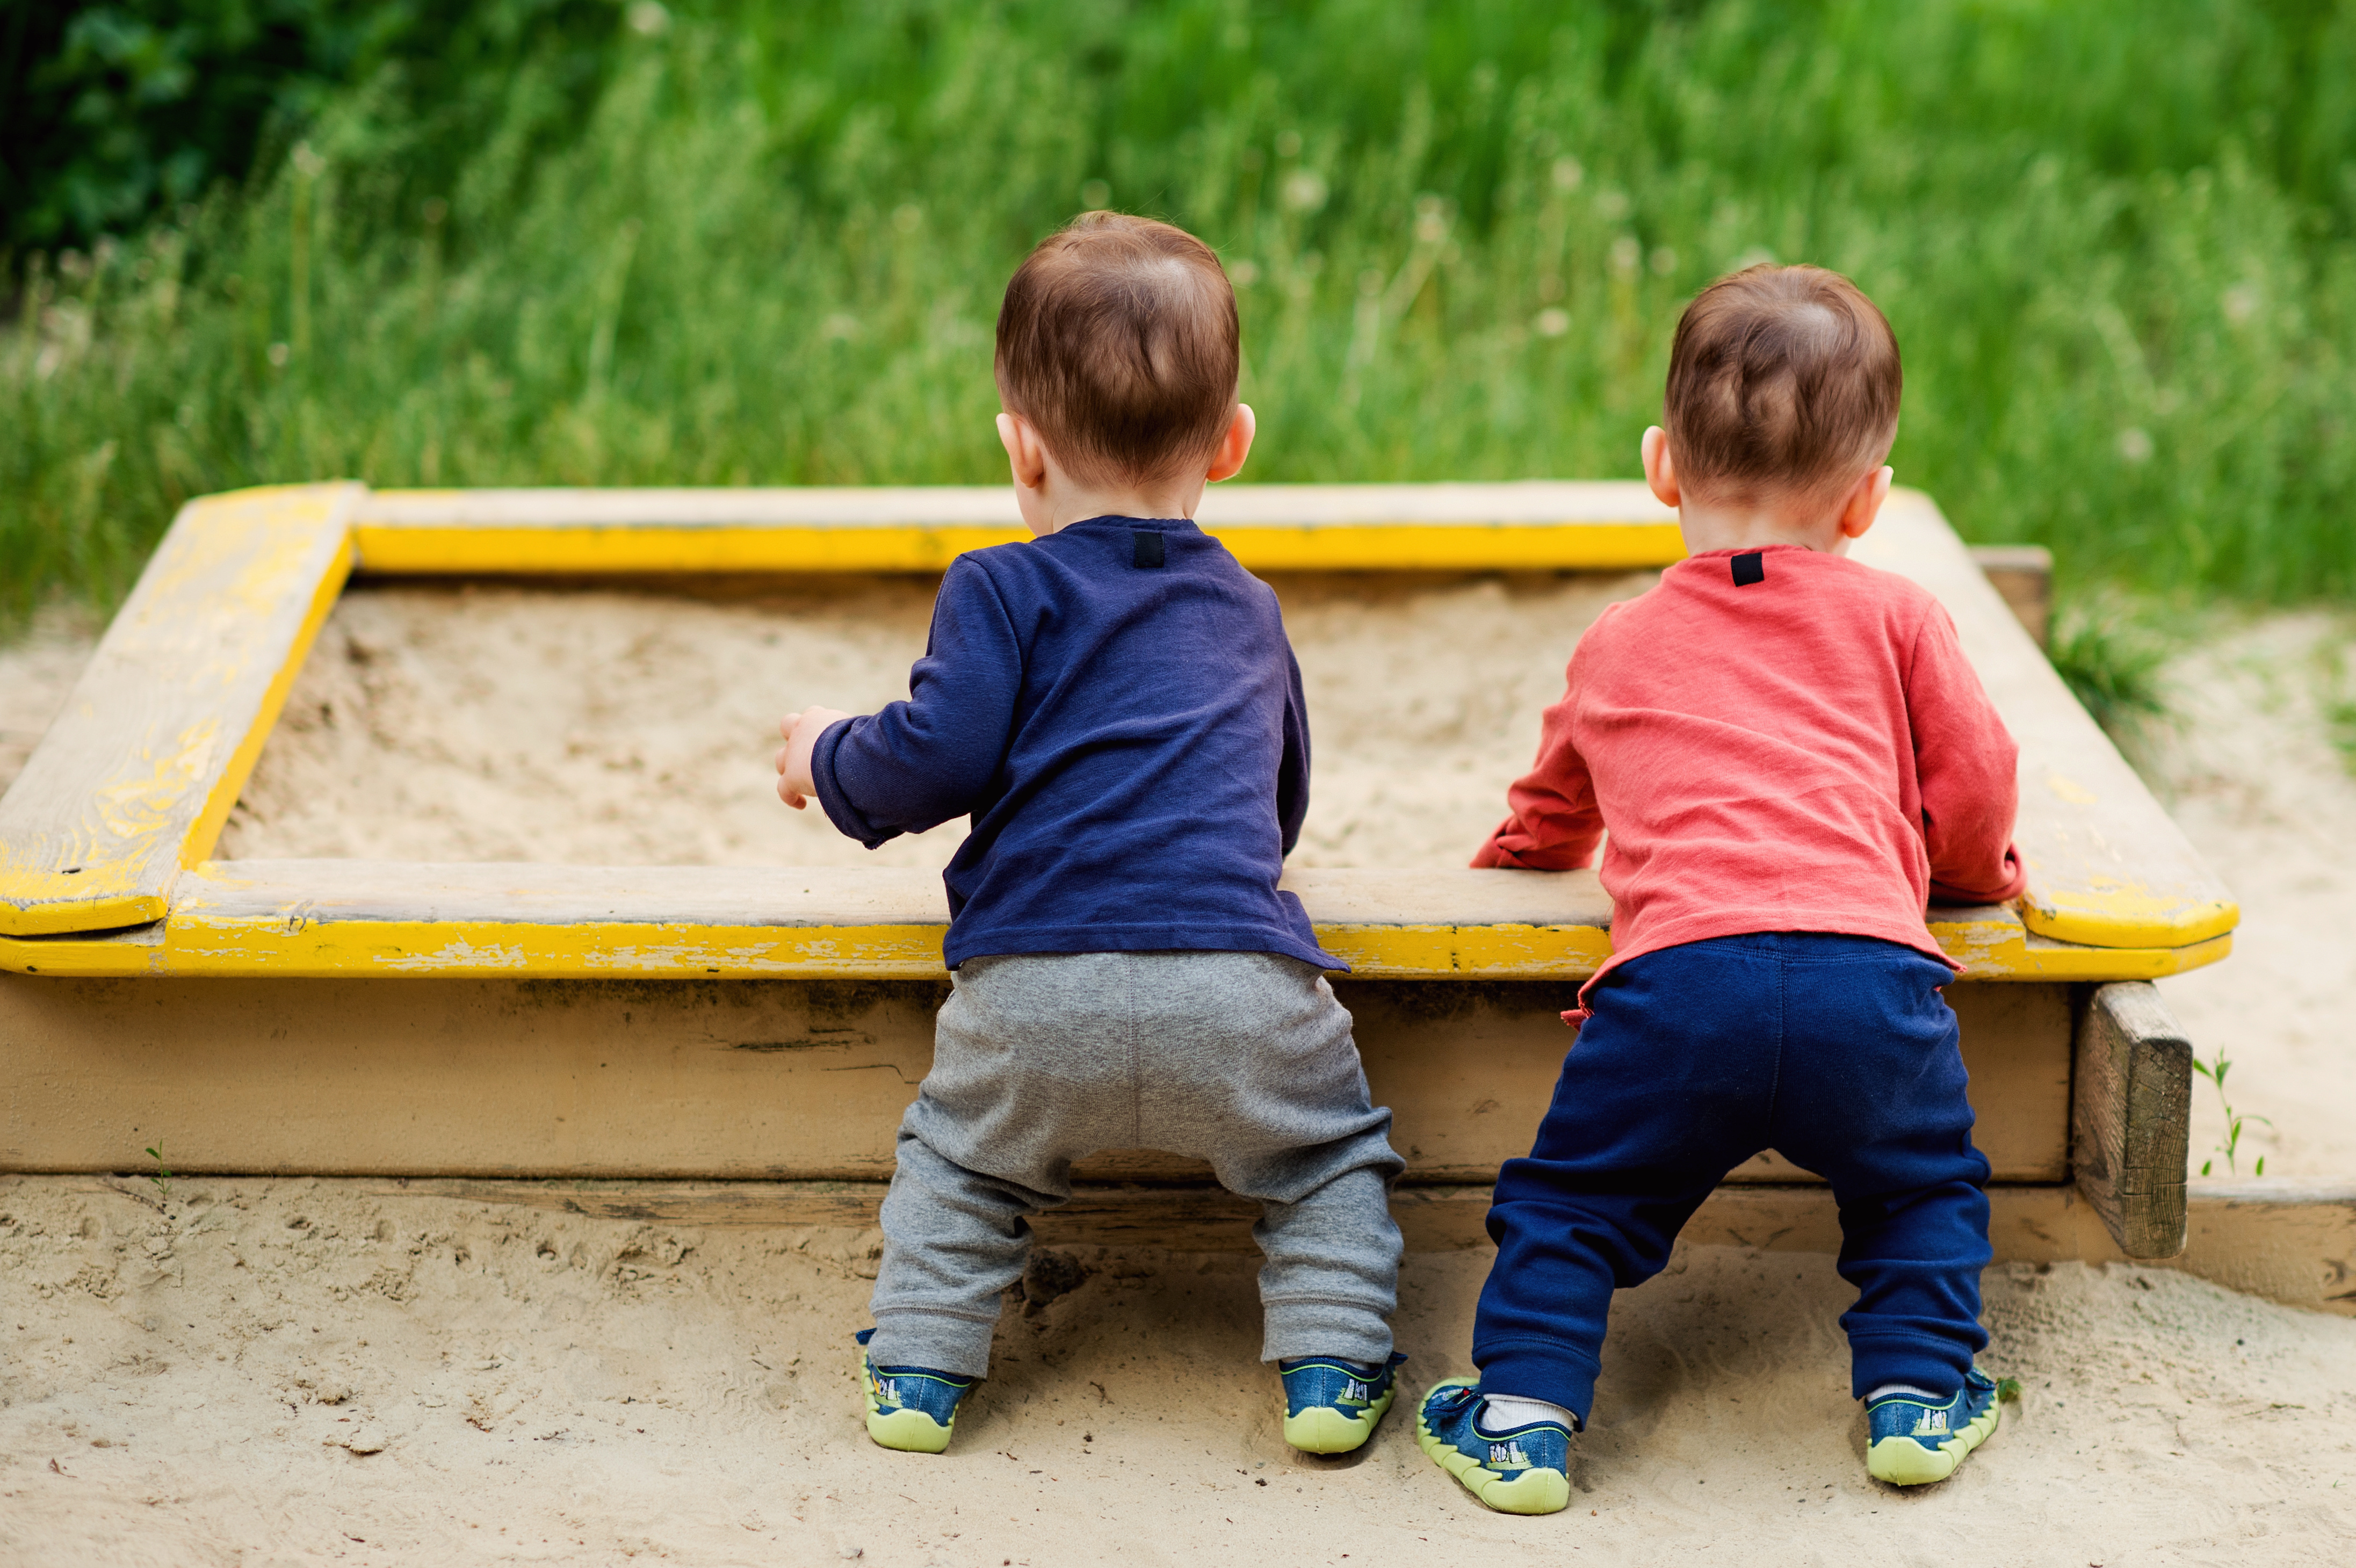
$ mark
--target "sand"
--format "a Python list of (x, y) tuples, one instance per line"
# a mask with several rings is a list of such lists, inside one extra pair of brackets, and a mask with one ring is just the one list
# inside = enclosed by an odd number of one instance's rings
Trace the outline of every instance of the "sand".
[(13, 639), (0, 637), (0, 793), (14, 779), (61, 705), (93, 647), (97, 628), (89, 615), (59, 606), (40, 614)]
[[(2002, 1267), (1986, 1276), (1991, 1366), (2028, 1384), (1999, 1434), (1947, 1486), (1903, 1495), (1868, 1481), (1835, 1318), (1849, 1296), (1823, 1256), (1682, 1248), (1667, 1274), (1622, 1299), (1592, 1432), (1579, 1442), (1571, 1512), (1522, 1521), (1481, 1511), (1419, 1454), (1398, 1413), (1365, 1455), (1335, 1463), (1291, 1455), (1258, 1346), (1249, 1257), (1081, 1251), (1082, 1287), (1001, 1326), (1000, 1366), (942, 1459), (884, 1454), (860, 1434), (847, 1350), (873, 1273), (873, 1232), (663, 1228), (396, 1193), (385, 1182), (179, 1181), (167, 1205), (138, 1182), (0, 1176), (0, 1562), (51, 1564), (487, 1562), (937, 1564), (1252, 1562), (1360, 1563), (1989, 1562), (2337, 1564), (2356, 1535), (2356, 1321), (2279, 1308), (2165, 1270)], [(769, 799), (769, 727), (778, 711), (813, 700), (862, 708), (900, 694), (929, 601), (921, 585), (862, 583), (793, 600), (378, 587), (340, 606), (223, 843), (226, 853), (644, 862), (862, 862), (861, 851)], [(2153, 746), (2147, 772), (2244, 902), (2236, 957), (2166, 987), (2204, 1052), (2227, 1049), (2237, 1102), (2276, 1120), (2244, 1140), (2280, 1176), (2356, 1177), (2356, 1079), (2345, 1004), (2356, 940), (2356, 789), (2329, 737), (2349, 623), (2316, 615), (2259, 618), (2207, 639), (2170, 671), (2184, 726)], [(1503, 785), (1525, 766), (1573, 633), (1633, 580), (1392, 584), (1372, 599), (1317, 579), (1284, 585), (1319, 740), (1306, 864), (1455, 865), (1494, 819)], [(1462, 1370), (1484, 1252), (1411, 1257), (1398, 1324), (1412, 1390)], [(59, 620), (0, 654), (0, 785), (62, 699), (87, 635)], [(886, 847), (886, 864), (939, 865), (955, 828)], [(2220, 1128), (2204, 1084), (2195, 1154)]]
[[(52, 1564), (549, 1563), (1045, 1564), (1679, 1563), (2332, 1563), (2356, 1537), (2356, 1321), (2275, 1307), (2164, 1270), (2001, 1267), (1987, 1276), (1989, 1363), (2023, 1378), (2026, 1396), (1954, 1482), (1910, 1495), (1869, 1481), (1836, 1318), (1849, 1295), (1825, 1257), (1695, 1247), (1621, 1302), (1569, 1513), (1533, 1521), (1486, 1514), (1420, 1455), (1398, 1411), (1364, 1455), (1337, 1462), (1296, 1456), (1281, 1443), (1272, 1376), (1259, 1366), (1251, 1258), (1084, 1251), (1080, 1288), (1001, 1322), (997, 1369), (940, 1458), (876, 1451), (859, 1429), (847, 1335), (863, 1317), (872, 1233), (676, 1229), (362, 1191), (359, 1183), (184, 1181), (166, 1208), (62, 1178), (0, 1178), (0, 1326), (13, 1331), (0, 1373), (0, 1562)], [(1412, 1388), (1462, 1371), (1483, 1253), (1410, 1258), (1398, 1327)]]
[[(221, 843), (224, 857), (316, 856), (591, 864), (945, 865), (964, 833), (961, 820), (870, 852), (836, 832), (819, 811), (788, 811), (773, 796), (777, 718), (812, 703), (864, 712), (907, 694), (908, 666), (923, 652), (934, 585), (919, 580), (855, 579), (802, 595), (734, 600), (592, 591), (572, 595), (486, 585), (359, 588), (347, 594), (326, 628)], [(1569, 645), (1606, 603), (1648, 585), (1650, 575), (1599, 579), (1542, 575), (1522, 580), (1344, 583), (1314, 576), (1283, 581), (1286, 619), (1301, 660), (1313, 725), (1312, 808), (1295, 865), (1462, 865), (1501, 813), (1504, 787), (1529, 765), (1544, 706), (1559, 695)]]
[[(2204, 1058), (2222, 1053), (2233, 1064), (2224, 1084), (2236, 1109), (2273, 1122), (2246, 1124), (2237, 1165), (2247, 1175), (2263, 1155), (2269, 1174), (2356, 1177), (2356, 756), (2333, 745), (2330, 708), (2356, 699), (2356, 619), (2310, 613), (2265, 618), (2221, 628), (2170, 668), (2168, 692), (2179, 722), (2155, 742), (2146, 769), (2174, 814), (2241, 901), (2242, 919), (2230, 961), (2161, 983), (2162, 991)], [(2214, 1175), (2228, 1174), (2220, 1146), (2227, 1130), (2216, 1090), (2196, 1082), (2192, 1168), (2212, 1160)]]

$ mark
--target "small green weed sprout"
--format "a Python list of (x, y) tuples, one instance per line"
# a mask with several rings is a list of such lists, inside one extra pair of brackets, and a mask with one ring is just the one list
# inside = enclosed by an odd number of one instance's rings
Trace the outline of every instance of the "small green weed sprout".
[(2017, 1377), (2007, 1376), (1997, 1380), (1996, 1391), (1997, 1399), (2000, 1402), (2019, 1402), (2021, 1396), (2021, 1383)]
[[(2225, 1081), (2232, 1063), (2221, 1048), (2211, 1060), (2204, 1060), (2196, 1055), (2192, 1064), (2195, 1070), (2213, 1083), (2225, 1116), (2227, 1128), (2224, 1139), (2214, 1146), (2214, 1152), (2225, 1157), (2230, 1174), (2238, 1174), (2237, 1160), (2238, 1146), (2245, 1122), (2264, 1122), (2270, 1127), (2274, 1124), (2266, 1117), (2237, 1112), (2226, 1097)], [(2260, 1155), (2254, 1165), (2254, 1176), (2264, 1176), (2265, 1158)], [(2201, 1176), (2207, 1176), (2212, 1173), (2214, 1155), (2201, 1166)]]
[(175, 1173), (166, 1165), (157, 1147), (150, 1146), (144, 1151), (156, 1162), (156, 1169), (146, 1177), (157, 1190), (161, 1200), (167, 1205), (170, 1200), (170, 1190)]

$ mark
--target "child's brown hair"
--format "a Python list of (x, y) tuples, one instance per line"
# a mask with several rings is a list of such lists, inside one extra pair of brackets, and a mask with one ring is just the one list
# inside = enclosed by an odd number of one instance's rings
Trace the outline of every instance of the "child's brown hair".
[(1887, 320), (1869, 297), (1844, 275), (1816, 267), (1762, 264), (1720, 278), (1692, 301), (1676, 327), (1665, 400), (1665, 424), (1678, 484), (1699, 497), (1755, 503), (1777, 494), (1813, 495), (1849, 482), (1882, 462), (1895, 435), (1902, 381), (1898, 345)]
[(1082, 481), (1167, 479), (1193, 458), (1209, 459), (1234, 413), (1239, 360), (1239, 331), (1233, 291), (1215, 253), (1198, 239), (1167, 223), (1111, 212), (1086, 212), (1033, 249), (1007, 286), (998, 323), (995, 370), (1004, 406), (1032, 422), (1058, 462)]

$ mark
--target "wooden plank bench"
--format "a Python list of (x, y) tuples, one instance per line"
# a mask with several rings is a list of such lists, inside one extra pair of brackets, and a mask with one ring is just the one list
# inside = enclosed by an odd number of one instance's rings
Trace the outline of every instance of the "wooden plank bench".
[[(893, 1126), (928, 1064), (947, 911), (937, 877), (906, 872), (209, 861), (212, 840), (348, 568), (455, 575), (936, 570), (958, 550), (1020, 535), (1004, 490), (380, 492), (335, 485), (211, 497), (183, 512), (55, 728), (0, 808), (0, 1170), (127, 1169), (157, 1139), (185, 1171), (468, 1177), (878, 1182), (889, 1175)], [(1932, 930), (1965, 970), (1949, 993), (1962, 1020), (1983, 1144), (2008, 1189), (2076, 1188), (2129, 1256), (2166, 1256), (2182, 1246), (2187, 1050), (2145, 982), (2222, 958), (2237, 915), (2229, 897), (2062, 685), (1925, 497), (1901, 491), (1858, 553), (1933, 589), (2022, 746), (2021, 843), (2031, 887), (2018, 908), (1933, 910)], [(1343, 982), (1377, 1099), (1393, 1106), (1412, 1190), (1477, 1189), (1528, 1142), (1568, 1042), (1556, 1015), (1609, 950), (1609, 906), (1591, 873), (1359, 870), (1291, 874), (1323, 941), (1354, 965)], [(1202, 519), (1255, 570), (1622, 570), (1676, 558), (1675, 522), (1638, 485), (1549, 484), (1216, 488)], [(1201, 1167), (1149, 1151), (1113, 1151), (1090, 1163), (1087, 1180), (1139, 1187), (1120, 1203), (1217, 1208)], [(1804, 1175), (1771, 1155), (1733, 1175), (1744, 1190), (1804, 1192)], [(112, 828), (135, 794), (141, 832)]]

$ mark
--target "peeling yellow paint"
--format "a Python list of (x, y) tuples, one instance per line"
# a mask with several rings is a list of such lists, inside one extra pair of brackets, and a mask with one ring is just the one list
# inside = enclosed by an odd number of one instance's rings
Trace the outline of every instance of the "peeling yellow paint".
[(2056, 940), (2100, 948), (2185, 947), (2203, 942), (2234, 930), (2239, 921), (2238, 904), (2227, 898), (2201, 899), (2094, 875), (2086, 875), (2087, 886), (2068, 888), (2052, 886), (2032, 871), (2030, 886), (2019, 907), (2028, 929)]
[(0, 933), (26, 936), (125, 928), (162, 918), (177, 872), (208, 852), (267, 736), (310, 641), (332, 607), (350, 564), (347, 520), (362, 489), (355, 484), (265, 488), (197, 499), (183, 509), (93, 655), (70, 703), (0, 804)]
[(1353, 973), (1362, 978), (1528, 978), (1582, 979), (1592, 973), (1611, 953), (1609, 933), (1597, 927), (1503, 924), (1491, 926), (1368, 924), (1315, 926), (1321, 946), (1350, 965)]

